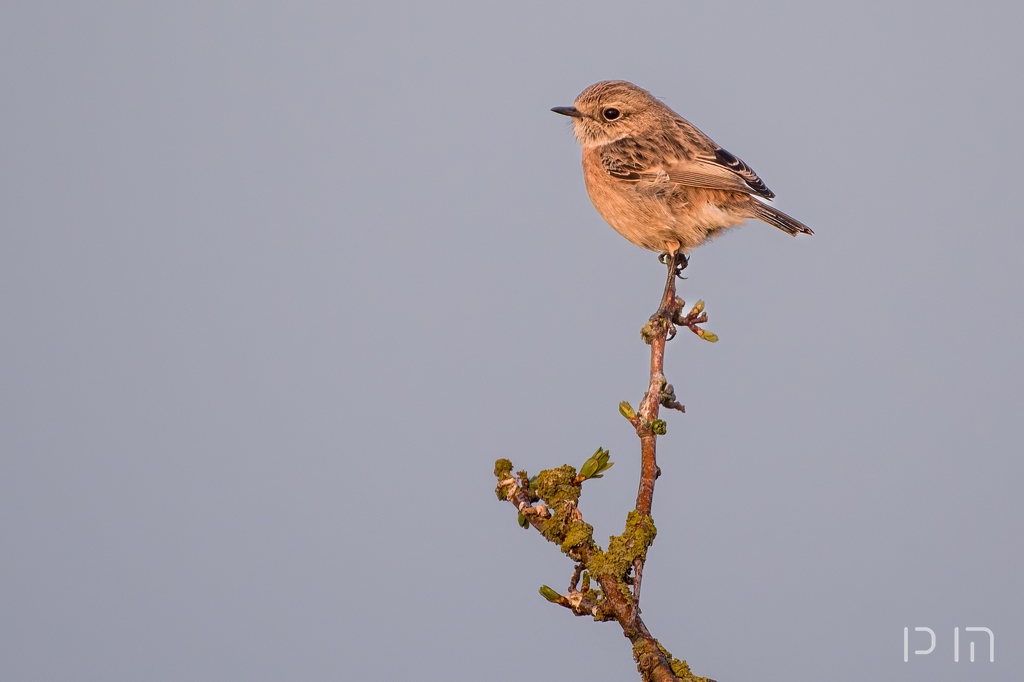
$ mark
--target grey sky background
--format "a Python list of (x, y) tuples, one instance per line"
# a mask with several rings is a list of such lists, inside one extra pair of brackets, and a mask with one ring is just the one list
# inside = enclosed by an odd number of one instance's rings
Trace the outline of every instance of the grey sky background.
[[(644, 615), (654, 634), (698, 673), (726, 682), (781, 680), (1012, 680), (1024, 661), (1021, 416), (1024, 399), (1021, 198), (1024, 52), (1020, 3), (884, 2), (579, 2), (173, 3), (46, 3), (8, 1), (0, 7), (0, 678), (7, 680), (635, 680), (629, 647), (617, 626), (577, 619), (536, 594), (541, 583), (564, 589), (572, 568), (553, 546), (517, 527), (514, 510), (493, 497), (492, 461), (504, 455), (533, 473), (610, 447), (616, 467), (585, 489), (581, 508), (601, 539), (619, 531), (637, 490), (637, 441), (615, 406), (642, 397), (648, 352), (637, 331), (657, 305), (664, 269), (605, 225), (587, 200), (568, 121), (549, 112), (597, 80), (623, 77), (649, 89), (757, 170), (779, 197), (775, 204), (817, 230), (799, 241), (755, 223), (695, 252), (681, 296), (707, 300), (715, 346), (683, 333), (668, 348), (667, 371), (688, 414), (669, 416), (654, 511), (659, 533), (644, 576)], [(966, 661), (952, 662), (955, 626), (987, 626), (996, 632), (996, 663)], [(936, 652), (903, 663), (903, 627), (935, 629)]]

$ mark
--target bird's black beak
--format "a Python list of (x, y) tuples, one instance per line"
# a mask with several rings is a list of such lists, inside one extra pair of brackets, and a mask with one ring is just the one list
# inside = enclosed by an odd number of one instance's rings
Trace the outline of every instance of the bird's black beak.
[(571, 106), (567, 107), (555, 107), (550, 110), (554, 112), (562, 115), (571, 117), (576, 118), (583, 118), (583, 115), (574, 107)]

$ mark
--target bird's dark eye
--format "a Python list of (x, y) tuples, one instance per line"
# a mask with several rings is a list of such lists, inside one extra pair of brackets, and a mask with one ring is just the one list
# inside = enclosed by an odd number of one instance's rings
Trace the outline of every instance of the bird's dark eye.
[(620, 114), (620, 110), (613, 108), (606, 108), (603, 112), (603, 116), (606, 120), (610, 121), (619, 118)]

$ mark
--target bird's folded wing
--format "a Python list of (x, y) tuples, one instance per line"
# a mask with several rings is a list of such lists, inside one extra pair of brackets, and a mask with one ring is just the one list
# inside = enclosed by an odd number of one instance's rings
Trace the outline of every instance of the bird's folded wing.
[(683, 161), (667, 170), (667, 176), (670, 181), (684, 185), (703, 188), (736, 191), (750, 194), (757, 193), (743, 178), (732, 171), (722, 166), (697, 159)]
[(721, 147), (714, 145), (714, 159), (699, 155), (698, 159), (705, 162), (715, 164), (727, 168), (738, 176), (757, 194), (768, 199), (774, 198), (774, 194), (748, 165), (742, 160)]
[(706, 153), (688, 158), (677, 158), (652, 163), (651, 155), (638, 154), (618, 140), (601, 151), (604, 169), (612, 176), (626, 181), (659, 183), (670, 182), (688, 186), (756, 194), (770, 200), (774, 195), (753, 171), (741, 160), (720, 148), (716, 148), (714, 157)]

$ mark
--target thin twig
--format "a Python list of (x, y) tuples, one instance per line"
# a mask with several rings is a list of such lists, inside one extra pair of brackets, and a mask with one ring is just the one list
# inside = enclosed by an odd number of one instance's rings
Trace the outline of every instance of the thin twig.
[(654, 485), (657, 474), (656, 451), (656, 435), (650, 426), (658, 418), (662, 392), (667, 382), (663, 374), (665, 345), (670, 333), (674, 329), (672, 321), (679, 315), (681, 302), (676, 298), (675, 280), (681, 265), (685, 263), (685, 257), (678, 253), (674, 258), (670, 258), (668, 264), (668, 276), (658, 312), (652, 317), (645, 328), (651, 347), (650, 378), (648, 390), (638, 410), (639, 422), (637, 426), (637, 433), (641, 440), (641, 476), (636, 505), (636, 511), (645, 516), (650, 516), (653, 499)]
[[(675, 281), (679, 272), (685, 265), (685, 257), (679, 254), (668, 260), (668, 275), (660, 306), (645, 328), (645, 338), (651, 345), (650, 377), (648, 390), (639, 408), (636, 430), (641, 442), (641, 472), (636, 505), (636, 509), (642, 516), (651, 517), (655, 481), (659, 474), (656, 457), (656, 434), (652, 426), (659, 415), (659, 408), (664, 399), (663, 394), (667, 386), (663, 371), (665, 345), (670, 333), (674, 330), (672, 322), (679, 315), (681, 302), (676, 296)], [(634, 563), (634, 576), (632, 613), (638, 619), (640, 593), (642, 581), (644, 558), (638, 556)]]

